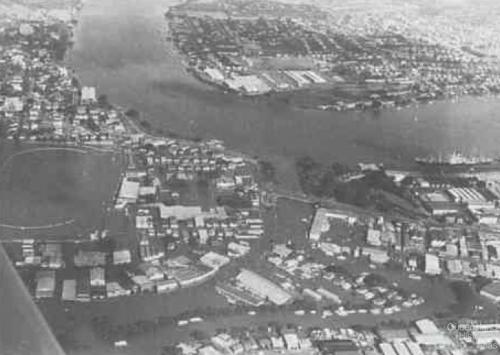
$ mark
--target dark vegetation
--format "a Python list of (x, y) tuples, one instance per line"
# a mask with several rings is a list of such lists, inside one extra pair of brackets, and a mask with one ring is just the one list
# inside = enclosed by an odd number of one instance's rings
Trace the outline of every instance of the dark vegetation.
[(97, 102), (100, 108), (102, 108), (108, 110), (112, 109), (113, 107), (109, 101), (107, 95), (103, 94), (97, 98)]
[(276, 182), (276, 169), (274, 165), (271, 162), (267, 161), (259, 160), (258, 163), (259, 170), (261, 177), (264, 182)]
[(129, 117), (129, 118), (136, 119), (140, 117), (140, 113), (136, 110), (132, 108), (130, 109), (128, 109), (125, 113), (125, 115)]
[(48, 31), (52, 32), (55, 35), (51, 36), (51, 39), (48, 45), (48, 49), (53, 53), (56, 60), (61, 61), (63, 60), (67, 51), (72, 45), (71, 37), (72, 35), (69, 28), (65, 26), (59, 24), (55, 24), (48, 27)]
[(141, 120), (139, 123), (141, 127), (147, 130), (150, 130), (151, 128), (151, 124), (146, 120)]
[(358, 173), (342, 163), (334, 163), (327, 165), (319, 163), (310, 157), (304, 157), (296, 160), (296, 168), (299, 179), (299, 182), (304, 193), (312, 195), (319, 198), (334, 198), (340, 202), (352, 204), (363, 207), (376, 207), (383, 210), (387, 210), (389, 203), (380, 192), (388, 193), (399, 196), (403, 196), (403, 191), (387, 176), (383, 170), (366, 172), (361, 176), (353, 178)]
[(141, 119), (141, 113), (137, 110), (133, 108), (129, 108), (124, 114), (131, 119), (139, 124), (140, 128), (148, 133), (167, 137), (175, 139), (187, 139), (191, 140), (195, 142), (201, 142), (203, 139), (199, 136), (191, 136), (180, 134), (176, 132), (152, 125), (149, 121), (145, 119)]
[(236, 194), (230, 194), (226, 195), (222, 195), (217, 197), (217, 204), (223, 206), (227, 206), (236, 209), (243, 209), (250, 208), (252, 205), (251, 201), (247, 198), (240, 196)]
[(369, 287), (382, 286), (384, 286), (388, 284), (388, 280), (383, 276), (378, 274), (372, 274), (374, 273), (367, 275), (364, 279), (365, 284)]

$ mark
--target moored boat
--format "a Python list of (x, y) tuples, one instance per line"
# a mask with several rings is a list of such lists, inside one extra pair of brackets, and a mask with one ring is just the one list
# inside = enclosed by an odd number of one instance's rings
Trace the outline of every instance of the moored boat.
[(456, 151), (446, 156), (439, 156), (419, 157), (415, 158), (415, 161), (420, 164), (431, 165), (441, 165), (460, 166), (481, 165), (485, 165), (492, 164), (494, 160), (492, 158), (481, 156), (468, 156), (464, 155)]

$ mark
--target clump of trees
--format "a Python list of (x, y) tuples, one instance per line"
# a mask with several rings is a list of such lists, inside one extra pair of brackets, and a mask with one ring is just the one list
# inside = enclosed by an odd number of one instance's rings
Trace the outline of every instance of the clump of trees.
[(182, 353), (181, 349), (176, 346), (172, 345), (166, 345), (168, 346), (163, 346), (161, 351), (161, 355), (181, 355)]
[(140, 117), (140, 113), (135, 109), (131, 108), (132, 109), (128, 109), (125, 113), (125, 115), (133, 119), (138, 119)]
[(274, 165), (271, 162), (263, 160), (259, 160), (258, 163), (259, 171), (262, 178), (264, 182), (275, 182), (276, 180), (276, 169)]
[(106, 109), (108, 110), (113, 108), (113, 107), (109, 101), (109, 100), (107, 96), (108, 95), (102, 94), (97, 98), (97, 103), (100, 108)]
[(141, 120), (139, 123), (141, 127), (147, 130), (150, 130), (151, 128), (151, 124), (146, 120)]
[(223, 206), (227, 206), (236, 209), (243, 209), (250, 208), (252, 205), (251, 201), (247, 198), (240, 196), (237, 194), (226, 194), (228, 195), (224, 195), (218, 196), (216, 200), (218, 205)]
[(371, 273), (364, 278), (364, 282), (368, 287), (383, 286), (388, 284), (388, 281), (383, 275)]
[(374, 171), (368, 172), (361, 178), (349, 180), (345, 178), (354, 171), (346, 165), (336, 162), (329, 165), (320, 163), (309, 157), (303, 157), (296, 160), (296, 169), (301, 187), (304, 193), (312, 195), (320, 198), (334, 198), (341, 202), (367, 207), (372, 205), (376, 206), (380, 204), (380, 197), (375, 191), (383, 191), (395, 194), (401, 196), (402, 192), (386, 174), (384, 171)]

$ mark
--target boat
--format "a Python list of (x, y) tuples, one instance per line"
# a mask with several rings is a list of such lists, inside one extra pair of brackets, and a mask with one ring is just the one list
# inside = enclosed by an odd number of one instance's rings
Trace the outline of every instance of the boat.
[(415, 161), (420, 164), (427, 165), (437, 165), (460, 166), (485, 165), (491, 164), (495, 161), (491, 158), (480, 156), (467, 156), (457, 151), (453, 152), (453, 153), (446, 156), (439, 156), (419, 157), (415, 158)]

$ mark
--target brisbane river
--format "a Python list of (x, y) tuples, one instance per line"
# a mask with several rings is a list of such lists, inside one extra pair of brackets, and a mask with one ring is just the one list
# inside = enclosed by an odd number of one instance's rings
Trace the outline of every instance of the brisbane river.
[(166, 40), (167, 24), (163, 15), (168, 7), (177, 4), (175, 0), (86, 0), (79, 16), (79, 22), (75, 30), (75, 44), (67, 58), (68, 65), (74, 69), (84, 84), (97, 86), (99, 93), (108, 95), (111, 101), (122, 106), (139, 110), (154, 127), (183, 134), (224, 140), (229, 147), (281, 163), (278, 167), (290, 167), (294, 159), (300, 156), (309, 155), (323, 161), (364, 162), (380, 162), (399, 166), (412, 161), (415, 156), (444, 153), (458, 150), (470, 154), (482, 154), (494, 157), (500, 156), (500, 146), (496, 143), (500, 133), (500, 98), (462, 98), (457, 102), (445, 101), (398, 110), (394, 109), (378, 112), (331, 112), (293, 108), (271, 98), (251, 99), (223, 93), (197, 81), (184, 70), (181, 57)]

